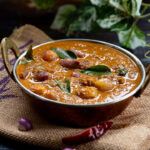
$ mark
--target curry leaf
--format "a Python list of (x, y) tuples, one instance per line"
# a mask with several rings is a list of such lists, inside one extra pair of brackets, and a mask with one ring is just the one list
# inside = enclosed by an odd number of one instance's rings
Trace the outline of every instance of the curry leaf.
[(70, 58), (75, 59), (77, 58), (76, 54), (72, 51), (68, 50), (64, 51), (69, 55)]
[(116, 73), (120, 76), (125, 76), (128, 72), (128, 71), (124, 66), (120, 66), (117, 70)]
[(62, 82), (58, 80), (55, 80), (56, 83), (59, 88), (63, 91), (65, 91), (65, 90), (64, 86)]
[(110, 5), (117, 9), (121, 11), (125, 12), (127, 11), (123, 8), (122, 4), (123, 4), (122, 0), (109, 0)]
[(20, 60), (19, 64), (26, 64), (32, 61), (33, 59), (34, 61), (33, 57), (33, 53), (32, 44), (27, 51), (24, 57)]
[(69, 50), (64, 50), (61, 48), (51, 48), (51, 50), (55, 52), (61, 59), (68, 59), (66, 58), (71, 59), (76, 59), (77, 57), (74, 52), (73, 52)]
[(130, 22), (130, 20), (129, 19), (125, 19), (117, 23), (112, 26), (111, 27), (111, 31), (117, 32), (129, 29), (131, 25)]
[(56, 0), (34, 0), (34, 2), (38, 8), (43, 9), (48, 9), (52, 7), (54, 5), (55, 1)]
[(109, 67), (105, 65), (95, 65), (97, 66), (93, 66), (84, 70), (81, 70), (81, 73), (92, 75), (106, 75), (111, 73), (111, 71)]
[(66, 83), (64, 83), (59, 80), (55, 80), (55, 81), (57, 85), (62, 91), (66, 93), (70, 93), (71, 89), (70, 91), (71, 87), (70, 89), (70, 80), (66, 79), (65, 82)]
[(134, 49), (140, 46), (145, 46), (146, 44), (145, 40), (145, 36), (143, 32), (135, 25), (132, 25), (131, 28), (128, 29), (123, 31), (118, 32), (118, 37), (121, 44), (126, 47)]
[(103, 19), (98, 19), (97, 21), (98, 25), (102, 28), (107, 29), (111, 28), (111, 27), (119, 22), (125, 18), (117, 14), (113, 14)]
[(33, 59), (33, 53), (32, 44), (27, 51), (25, 56), (24, 56), (27, 61), (32, 61)]
[(140, 12), (142, 1), (143, 0), (121, 0), (123, 1), (123, 5), (124, 9), (128, 11), (128, 13), (132, 14), (130, 15), (134, 17), (135, 16), (140, 16)]
[(95, 22), (97, 17), (96, 8), (92, 6), (88, 6), (86, 7), (79, 12), (79, 17), (69, 25), (69, 29), (68, 30), (67, 35), (69, 35), (73, 32), (78, 31), (88, 32), (92, 31), (95, 24)]
[(100, 7), (108, 3), (108, 0), (90, 0), (91, 4), (95, 5), (99, 7)]
[[(123, 46), (127, 46), (126, 47), (131, 49), (135, 48), (139, 46), (144, 46), (146, 42), (144, 34), (140, 30), (135, 27), (132, 26), (133, 23), (136, 27), (136, 25), (139, 20), (148, 16), (145, 14), (143, 14), (145, 12), (143, 11), (149, 8), (145, 6), (141, 7), (142, 5), (142, 0), (82, 0), (82, 1), (81, 5), (73, 6), (75, 5), (65, 5), (60, 7), (58, 12), (52, 25), (51, 26), (52, 29), (62, 30), (65, 31), (67, 36), (74, 36), (78, 35), (79, 32), (95, 32), (101, 31), (101, 27), (103, 29), (110, 29), (110, 31), (118, 32), (117, 33), (119, 37), (119, 40)], [(121, 35), (124, 35), (127, 34), (128, 38), (123, 39)], [(133, 42), (130, 42), (130, 38), (131, 40)]]
[(142, 1), (143, 0), (111, 0), (109, 1), (110, 5), (111, 5), (117, 9), (126, 13), (127, 14), (128, 14), (134, 17), (136, 16), (140, 16), (140, 12)]
[(70, 15), (71, 14), (76, 11), (76, 7), (74, 5), (68, 4), (69, 5), (64, 5), (59, 8), (56, 16), (55, 17), (55, 18), (51, 26), (51, 29), (59, 30), (64, 28), (66, 26), (66, 22), (67, 22)]
[(70, 93), (71, 91), (70, 84), (70, 80), (66, 79), (65, 81), (66, 85), (66, 89), (67, 93)]

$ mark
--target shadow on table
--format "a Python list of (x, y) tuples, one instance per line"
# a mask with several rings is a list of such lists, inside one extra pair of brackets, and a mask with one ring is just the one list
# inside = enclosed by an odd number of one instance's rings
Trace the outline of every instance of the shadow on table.
[[(28, 145), (23, 143), (17, 142), (13, 140), (11, 140), (7, 138), (0, 136), (0, 150), (46, 150), (46, 148), (34, 146), (32, 145)], [(4, 144), (1, 144), (2, 143)]]

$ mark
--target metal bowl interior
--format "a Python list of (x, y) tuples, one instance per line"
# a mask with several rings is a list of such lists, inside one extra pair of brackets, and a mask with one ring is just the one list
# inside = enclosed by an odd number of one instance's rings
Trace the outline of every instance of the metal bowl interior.
[(20, 60), (27, 53), (25, 52), (22, 54), (20, 56), (15, 63), (13, 70), (13, 74), (15, 79), (18, 84), (25, 92), (31, 96), (35, 97), (36, 99), (44, 101), (61, 105), (65, 106), (76, 107), (99, 107), (117, 103), (121, 101), (123, 101), (130, 97), (131, 97), (138, 91), (139, 91), (143, 84), (145, 80), (146, 72), (145, 74), (145, 69), (143, 65), (139, 59), (134, 55), (130, 52), (125, 49), (113, 44), (102, 41), (97, 40), (85, 39), (61, 39), (63, 40), (48, 41), (50, 42), (43, 43), (34, 47), (33, 48), (33, 49), (41, 46), (47, 44), (55, 42), (64, 41), (72, 41), (70, 40), (77, 41), (82, 41), (91, 42), (99, 44), (101, 44), (114, 48), (116, 50), (120, 51), (132, 59), (136, 64), (139, 68), (141, 72), (142, 76), (142, 79), (140, 83), (136, 88), (136, 89), (131, 92), (128, 94), (119, 99), (114, 100), (109, 102), (103, 102), (96, 104), (70, 104), (64, 103), (50, 99), (43, 97), (34, 93), (28, 89), (23, 85), (22, 84), (19, 80), (16, 73), (16, 68)]

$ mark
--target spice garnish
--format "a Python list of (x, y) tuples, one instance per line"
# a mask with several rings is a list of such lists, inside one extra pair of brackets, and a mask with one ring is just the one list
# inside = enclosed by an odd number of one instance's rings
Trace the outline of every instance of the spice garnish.
[(65, 144), (71, 145), (74, 144), (80, 144), (95, 140), (99, 138), (107, 132), (111, 127), (113, 123), (111, 121), (108, 121), (101, 123), (97, 125), (87, 129), (82, 132), (75, 135), (62, 138), (62, 142)]

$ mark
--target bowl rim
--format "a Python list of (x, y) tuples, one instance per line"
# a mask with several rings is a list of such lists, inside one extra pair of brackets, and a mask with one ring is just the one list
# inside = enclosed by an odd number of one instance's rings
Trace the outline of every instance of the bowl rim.
[(133, 61), (135, 62), (135, 63), (139, 68), (142, 74), (142, 78), (140, 83), (133, 91), (126, 95), (121, 98), (115, 99), (117, 100), (110, 101), (106, 101), (98, 103), (92, 104), (71, 104), (65, 103), (58, 101), (46, 98), (46, 97), (41, 96), (37, 94), (36, 94), (25, 87), (19, 80), (17, 76), (16, 69), (18, 65), (20, 60), (26, 53), (26, 51), (22, 53), (16, 61), (13, 68), (13, 73), (15, 80), (24, 91), (31, 96), (35, 97), (37, 99), (47, 102), (49, 102), (60, 105), (74, 107), (98, 107), (105, 106), (118, 103), (119, 102), (123, 101), (133, 96), (134, 96), (135, 93), (139, 91), (143, 84), (145, 80), (146, 74), (144, 66), (140, 60), (135, 55), (123, 48), (114, 44), (112, 44), (108, 42), (98, 40), (77, 38), (68, 38), (70, 39), (66, 39), (54, 40), (42, 43), (33, 47), (33, 49), (40, 47), (47, 44), (56, 42), (71, 41), (77, 41), (92, 42), (94, 43), (106, 45), (106, 46), (111, 47), (121, 52), (127, 56)]

